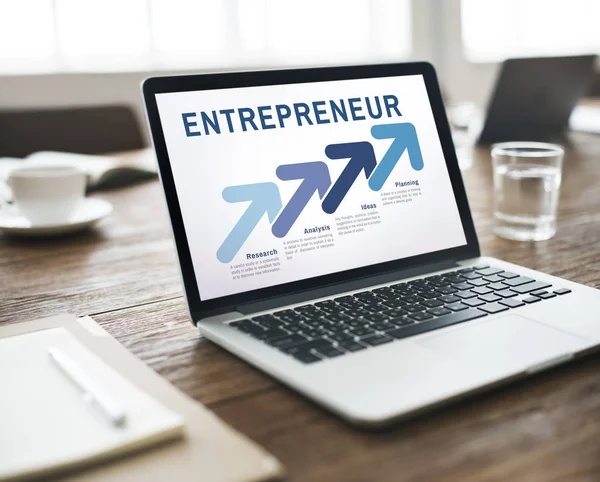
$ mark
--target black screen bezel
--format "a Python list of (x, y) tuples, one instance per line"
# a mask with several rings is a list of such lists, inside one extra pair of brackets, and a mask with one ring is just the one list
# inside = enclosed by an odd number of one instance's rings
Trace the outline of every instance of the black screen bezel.
[[(424, 62), (298, 69), (155, 77), (145, 80), (142, 86), (143, 95), (160, 174), (171, 220), (189, 311), (194, 323), (203, 318), (230, 311), (239, 305), (389, 272), (442, 261), (472, 258), (481, 254), (451, 135), (435, 70), (431, 64)], [(330, 274), (286, 283), (218, 298), (202, 301), (199, 292), (187, 238), (156, 101), (156, 94), (179, 92), (330, 81), (401, 76), (422, 75), (425, 83), (467, 243), (457, 247)]]

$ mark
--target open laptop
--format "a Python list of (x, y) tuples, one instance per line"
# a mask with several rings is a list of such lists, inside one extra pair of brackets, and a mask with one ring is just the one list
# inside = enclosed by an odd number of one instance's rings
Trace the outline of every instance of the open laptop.
[(563, 138), (568, 126), (570, 116), (575, 106), (591, 85), (595, 69), (596, 55), (584, 55), (565, 57), (522, 58), (510, 59), (503, 62), (489, 103), (483, 128), (479, 136), (478, 143), (485, 144), (507, 141), (559, 141)]
[(498, 260), (481, 256), (434, 69), (426, 63), (232, 73), (151, 78), (142, 87), (175, 239), (191, 319), (205, 337), (355, 424), (377, 426), (498, 383), (532, 374), (590, 351), (600, 342), (600, 294), (594, 289)]

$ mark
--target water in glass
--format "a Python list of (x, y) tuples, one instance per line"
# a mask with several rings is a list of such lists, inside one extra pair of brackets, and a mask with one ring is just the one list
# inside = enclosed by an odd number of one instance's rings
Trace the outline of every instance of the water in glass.
[(556, 214), (561, 182), (561, 167), (562, 155), (559, 162), (548, 162), (548, 158), (525, 157), (515, 158), (514, 153), (509, 157), (505, 158), (506, 163), (500, 158), (494, 158), (494, 204), (495, 232), (500, 236), (511, 239), (525, 241), (534, 241), (550, 239), (556, 232)]

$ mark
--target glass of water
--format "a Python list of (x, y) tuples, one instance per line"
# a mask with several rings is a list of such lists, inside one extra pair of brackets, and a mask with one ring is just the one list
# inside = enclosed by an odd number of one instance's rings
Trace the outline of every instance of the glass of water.
[(491, 152), (493, 164), (494, 180), (494, 202), (495, 234), (505, 238), (522, 241), (537, 241), (551, 239), (556, 232), (556, 214), (561, 182), (562, 163), (565, 151), (560, 145), (532, 142), (508, 142), (494, 145)]

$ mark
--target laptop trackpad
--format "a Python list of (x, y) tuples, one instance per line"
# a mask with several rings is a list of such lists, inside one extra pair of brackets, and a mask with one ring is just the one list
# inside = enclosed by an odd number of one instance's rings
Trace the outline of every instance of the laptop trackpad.
[(477, 372), (481, 371), (486, 374), (504, 376), (522, 371), (532, 366), (558, 357), (567, 355), (584, 346), (584, 340), (519, 315), (509, 314), (496, 318), (486, 318), (466, 324), (451, 331), (441, 332), (419, 341), (420, 345), (440, 355), (464, 362)]

